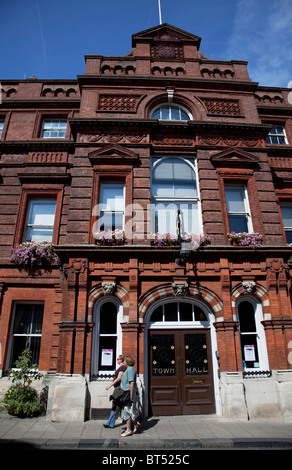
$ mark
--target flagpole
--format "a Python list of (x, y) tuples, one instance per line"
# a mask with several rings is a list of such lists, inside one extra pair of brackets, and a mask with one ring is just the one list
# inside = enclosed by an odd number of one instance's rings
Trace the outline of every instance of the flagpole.
[(160, 0), (158, 0), (159, 15), (160, 26), (162, 24), (161, 11), (161, 9)]

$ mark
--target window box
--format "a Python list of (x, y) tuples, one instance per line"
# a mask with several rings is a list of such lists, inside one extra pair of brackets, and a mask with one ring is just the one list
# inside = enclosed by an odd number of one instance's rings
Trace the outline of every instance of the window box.
[(241, 232), (239, 233), (231, 232), (227, 234), (227, 235), (231, 245), (238, 246), (252, 246), (257, 247), (262, 245), (263, 238), (261, 234), (257, 233), (253, 233)]
[[(174, 235), (170, 233), (162, 233), (158, 232), (147, 236), (151, 241), (151, 245), (156, 246), (179, 246), (179, 241), (178, 236)], [(201, 246), (206, 246), (204, 245), (210, 244), (210, 239), (209, 235), (198, 235), (191, 233), (185, 233), (181, 238), (181, 242), (190, 244), (191, 250), (195, 250)]]
[(94, 237), (99, 245), (122, 245), (126, 244), (127, 240), (126, 240), (124, 231), (120, 230), (121, 229), (117, 229), (113, 231), (97, 231), (94, 233)]
[(33, 273), (42, 268), (46, 269), (50, 269), (51, 265), (59, 263), (59, 258), (55, 253), (53, 248), (51, 244), (46, 242), (24, 242), (16, 247), (13, 251), (10, 259), (12, 263), (18, 265), (19, 269), (25, 271), (29, 273)]

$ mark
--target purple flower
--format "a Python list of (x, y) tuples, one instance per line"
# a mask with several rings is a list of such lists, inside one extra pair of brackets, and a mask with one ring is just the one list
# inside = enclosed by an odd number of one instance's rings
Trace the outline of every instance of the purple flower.
[(41, 242), (33, 241), (31, 242), (25, 242), (13, 249), (12, 252), (11, 259), (10, 257), (11, 262), (17, 264), (21, 269), (30, 270), (42, 265), (42, 266), (46, 266), (60, 262), (58, 257), (53, 250), (52, 244), (47, 242)]

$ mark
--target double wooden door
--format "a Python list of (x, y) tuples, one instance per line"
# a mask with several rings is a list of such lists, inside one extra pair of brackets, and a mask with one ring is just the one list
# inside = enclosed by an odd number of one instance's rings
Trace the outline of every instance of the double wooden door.
[(215, 406), (213, 376), (210, 329), (199, 329), (197, 330), (150, 330), (150, 368), (149, 372), (150, 380), (150, 396), (151, 410), (153, 415), (206, 414), (215, 412)]

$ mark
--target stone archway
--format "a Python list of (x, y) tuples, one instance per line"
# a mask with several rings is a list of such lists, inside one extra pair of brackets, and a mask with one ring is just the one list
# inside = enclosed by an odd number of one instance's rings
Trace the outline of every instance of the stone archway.
[(143, 321), (145, 313), (152, 304), (158, 300), (172, 296), (177, 297), (184, 295), (195, 298), (202, 301), (207, 304), (214, 314), (216, 322), (223, 319), (223, 303), (219, 296), (214, 292), (198, 283), (191, 282), (189, 283), (181, 281), (183, 282), (168, 282), (155, 286), (140, 297), (138, 305), (139, 315), (139, 320)]
[(92, 322), (93, 316), (93, 308), (95, 303), (100, 297), (105, 296), (114, 296), (119, 299), (123, 306), (123, 321), (127, 321), (128, 317), (128, 310), (129, 306), (128, 293), (127, 289), (123, 286), (113, 281), (103, 281), (105, 282), (100, 282), (94, 285), (89, 292), (88, 299), (88, 320)]

